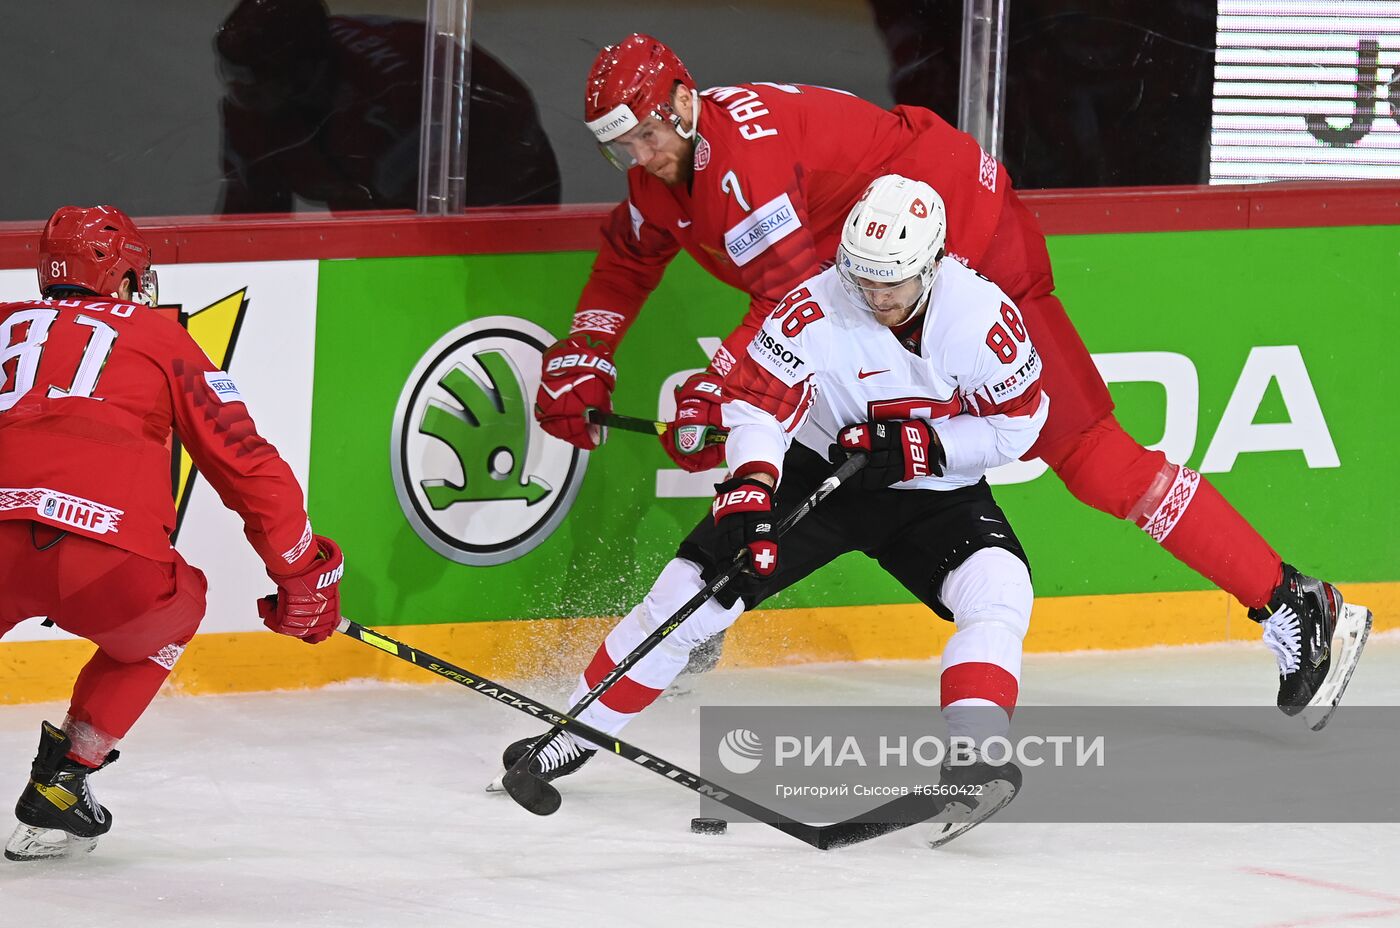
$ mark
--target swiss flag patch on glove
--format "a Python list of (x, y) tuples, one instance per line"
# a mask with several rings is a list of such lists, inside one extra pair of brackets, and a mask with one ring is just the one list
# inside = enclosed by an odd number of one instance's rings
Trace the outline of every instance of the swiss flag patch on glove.
[(869, 455), (869, 461), (856, 478), (864, 488), (882, 488), (900, 482), (927, 476), (942, 476), (945, 460), (944, 451), (936, 433), (928, 423), (919, 419), (857, 423), (838, 432), (838, 441), (831, 449), (831, 459), (835, 461), (854, 451), (866, 451)]
[(772, 500), (770, 488), (761, 481), (750, 478), (735, 478), (717, 485), (712, 510), (714, 521), (719, 534), (722, 554), (732, 558), (734, 552), (746, 546), (750, 554), (745, 570), (763, 577), (770, 576), (778, 566), (778, 543), (773, 537)]

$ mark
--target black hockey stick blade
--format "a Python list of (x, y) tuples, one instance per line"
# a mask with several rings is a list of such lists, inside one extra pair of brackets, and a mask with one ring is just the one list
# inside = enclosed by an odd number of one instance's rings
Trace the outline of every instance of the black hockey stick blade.
[[(671, 617), (610, 671), (589, 694), (568, 711), (572, 717), (588, 706), (667, 635), (740, 574), (744, 563), (742, 550), (729, 567), (698, 592)], [(562, 731), (559, 726), (539, 738), (532, 747), (502, 775), (501, 784), (504, 791), (518, 804), (535, 815), (548, 816), (557, 812), (563, 801), (557, 788), (528, 769), (532, 761)]]
[(534, 754), (527, 755), (526, 764), (515, 764), (501, 776), (501, 787), (521, 807), (538, 816), (549, 816), (558, 811), (562, 804), (562, 797), (558, 790), (547, 781), (529, 771), (528, 763)]
[(817, 847), (824, 850), (848, 846), (908, 828), (938, 817), (947, 809), (951, 816), (941, 820), (945, 830), (927, 840), (929, 848), (938, 848), (959, 837), (975, 826), (989, 819), (1013, 800), (1021, 788), (1020, 770), (1010, 770), (1006, 776), (997, 777), (985, 783), (975, 802), (971, 804), (958, 793), (938, 794), (927, 792), (912, 792), (894, 799), (865, 813), (842, 822), (819, 827)]
[[(698, 592), (620, 661), (568, 711), (574, 717), (590, 705), (696, 611), (737, 577), (745, 564), (745, 551), (741, 549), (729, 567)], [(537, 815), (550, 815), (558, 809), (562, 801), (557, 789), (530, 772), (529, 767), (533, 760), (562, 730), (556, 726), (539, 739), (501, 778), (502, 788), (516, 802)], [(819, 503), (857, 473), (869, 460), (864, 451), (851, 454), (798, 505), (786, 514), (775, 526), (773, 537), (781, 538)]]
[(910, 793), (896, 798), (861, 815), (845, 821), (817, 827), (817, 848), (824, 850), (835, 849), (852, 845), (908, 828), (926, 821), (939, 814), (947, 803), (947, 798), (930, 794)]

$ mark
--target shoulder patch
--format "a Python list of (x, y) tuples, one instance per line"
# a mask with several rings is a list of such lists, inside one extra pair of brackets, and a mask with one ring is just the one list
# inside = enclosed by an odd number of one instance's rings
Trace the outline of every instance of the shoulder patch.
[(979, 182), (990, 192), (996, 192), (996, 184), (998, 164), (995, 158), (984, 150), (979, 149), (980, 153), (979, 172)]
[(796, 231), (802, 224), (788, 195), (785, 193), (754, 209), (751, 213), (725, 233), (725, 246), (730, 259), (738, 266), (744, 266), (774, 244)]
[(775, 336), (764, 326), (756, 334), (748, 349), (750, 354), (758, 364), (785, 384), (791, 386), (808, 376), (805, 360), (794, 351), (794, 346), (786, 340)]
[(221, 403), (237, 402), (241, 403), (245, 402), (244, 398), (232, 378), (226, 373), (222, 371), (209, 371), (204, 373), (204, 378), (209, 387)]
[(990, 383), (987, 388), (993, 403), (1002, 404), (1023, 394), (1041, 376), (1042, 364), (1038, 351), (1032, 346), (1026, 359), (1011, 375), (999, 382)]

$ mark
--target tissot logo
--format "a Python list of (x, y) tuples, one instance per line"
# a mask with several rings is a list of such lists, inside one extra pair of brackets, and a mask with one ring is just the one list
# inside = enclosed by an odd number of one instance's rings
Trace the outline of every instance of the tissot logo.
[(391, 462), (394, 484), (401, 508), (420, 538), (442, 556), (463, 564), (494, 565), (518, 558), (542, 543), (565, 518), (584, 476), (587, 453), (562, 442), (549, 440), (535, 422), (527, 399), (536, 393), (543, 352), (555, 336), (534, 323), (507, 315), (469, 321), (446, 334), (422, 356), (407, 380), (396, 409), (391, 438)]

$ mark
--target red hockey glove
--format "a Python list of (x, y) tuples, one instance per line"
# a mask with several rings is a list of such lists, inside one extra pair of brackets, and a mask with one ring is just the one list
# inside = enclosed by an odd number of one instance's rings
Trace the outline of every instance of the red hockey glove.
[(269, 575), (279, 587), (276, 595), (258, 599), (259, 616), (270, 630), (314, 644), (323, 641), (334, 633), (341, 619), (338, 586), (344, 571), (343, 555), (337, 544), (330, 539), (317, 535), (312, 538), (318, 555), (303, 572), (290, 576)]
[(833, 462), (840, 462), (851, 452), (863, 450), (869, 453), (869, 461), (855, 478), (860, 486), (868, 489), (885, 488), (895, 483), (925, 476), (942, 476), (946, 458), (936, 432), (923, 420), (913, 419), (858, 423), (841, 430), (836, 444), (831, 445), (830, 457)]
[(724, 460), (724, 447), (722, 443), (707, 444), (706, 440), (713, 433), (725, 433), (721, 416), (722, 392), (722, 379), (713, 372), (696, 372), (676, 390), (677, 409), (676, 415), (660, 438), (667, 455), (683, 469), (693, 473), (720, 467)]
[(616, 369), (611, 360), (611, 347), (580, 332), (557, 342), (543, 354), (541, 378), (535, 406), (536, 418), (547, 433), (585, 450), (596, 448), (606, 435), (602, 426), (588, 424), (585, 417), (589, 409), (611, 412), (611, 395), (616, 383)]

